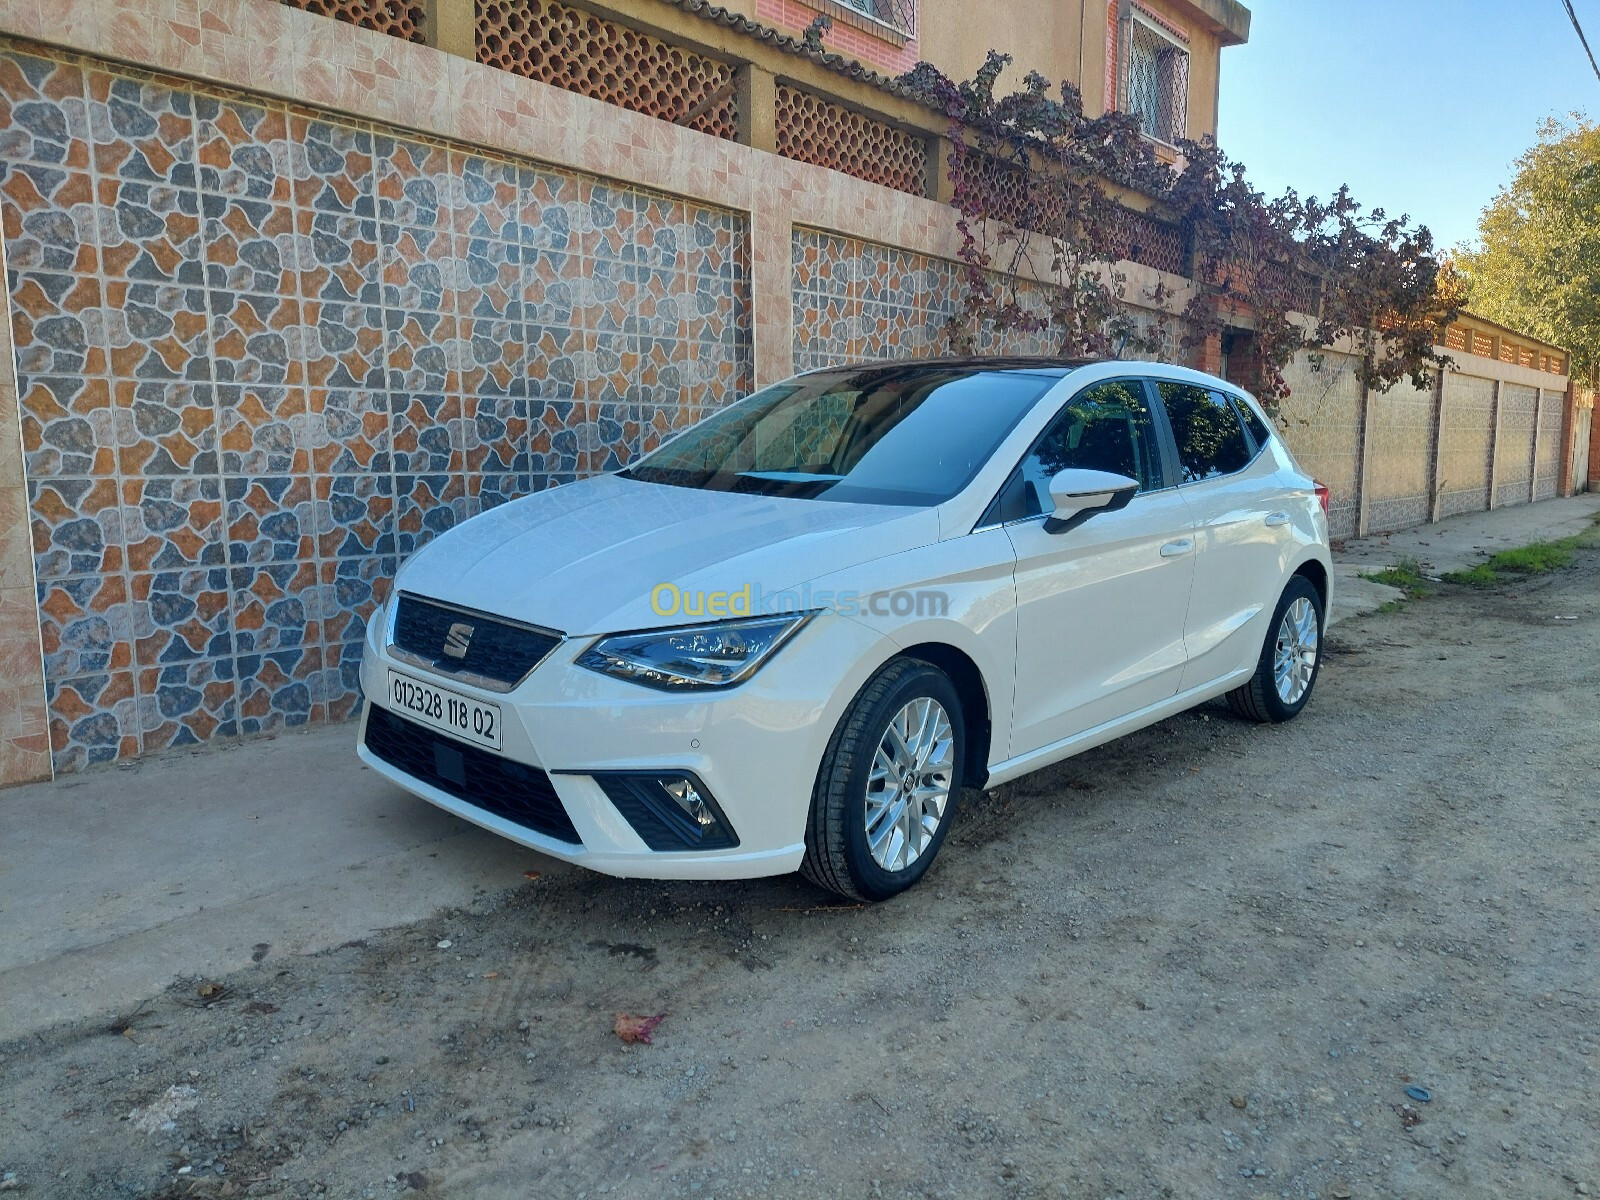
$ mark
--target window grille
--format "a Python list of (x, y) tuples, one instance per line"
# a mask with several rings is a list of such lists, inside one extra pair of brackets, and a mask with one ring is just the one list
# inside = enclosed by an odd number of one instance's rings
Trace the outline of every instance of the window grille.
[(1125, 55), (1123, 110), (1139, 118), (1144, 134), (1170, 146), (1187, 135), (1187, 95), (1189, 72), (1189, 54), (1187, 49), (1135, 11), (1124, 21), (1123, 40)]
[(838, 0), (845, 7), (857, 11), (909, 36), (914, 36), (916, 29), (914, 0)]

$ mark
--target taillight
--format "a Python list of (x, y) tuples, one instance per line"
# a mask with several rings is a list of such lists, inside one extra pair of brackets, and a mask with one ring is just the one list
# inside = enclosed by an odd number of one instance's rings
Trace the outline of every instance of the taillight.
[(1314, 481), (1314, 488), (1317, 499), (1325, 515), (1329, 514), (1331, 492), (1328, 486), (1318, 481)]

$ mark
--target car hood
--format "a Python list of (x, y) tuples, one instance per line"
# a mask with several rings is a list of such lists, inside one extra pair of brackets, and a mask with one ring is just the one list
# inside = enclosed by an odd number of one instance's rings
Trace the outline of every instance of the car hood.
[(790, 592), (816, 577), (933, 542), (938, 538), (937, 510), (756, 496), (673, 487), (605, 475), (540, 492), (491, 510), (438, 537), (412, 557), (398, 573), (398, 589), (577, 635), (690, 624), (700, 617), (658, 613), (650, 600), (658, 585), (669, 582), (688, 594), (738, 591), (748, 585), (758, 610), (762, 593)]

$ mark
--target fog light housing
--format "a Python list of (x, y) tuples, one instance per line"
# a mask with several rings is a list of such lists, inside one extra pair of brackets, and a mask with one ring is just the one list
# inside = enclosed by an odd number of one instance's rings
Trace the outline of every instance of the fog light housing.
[(692, 772), (617, 772), (595, 773), (593, 779), (652, 851), (712, 850), (735, 848), (740, 842), (707, 787)]
[(662, 788), (695, 823), (700, 828), (704, 830), (716, 824), (716, 818), (711, 812), (704, 799), (692, 782), (686, 779), (669, 779), (660, 781)]

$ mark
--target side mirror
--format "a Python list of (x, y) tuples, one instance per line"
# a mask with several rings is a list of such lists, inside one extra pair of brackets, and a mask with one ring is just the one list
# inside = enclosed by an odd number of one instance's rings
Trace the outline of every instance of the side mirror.
[(1112, 511), (1127, 506), (1140, 487), (1138, 481), (1118, 474), (1093, 470), (1070, 468), (1053, 475), (1049, 487), (1052, 512), (1045, 524), (1046, 532), (1063, 532), (1082, 523), (1097, 513)]

